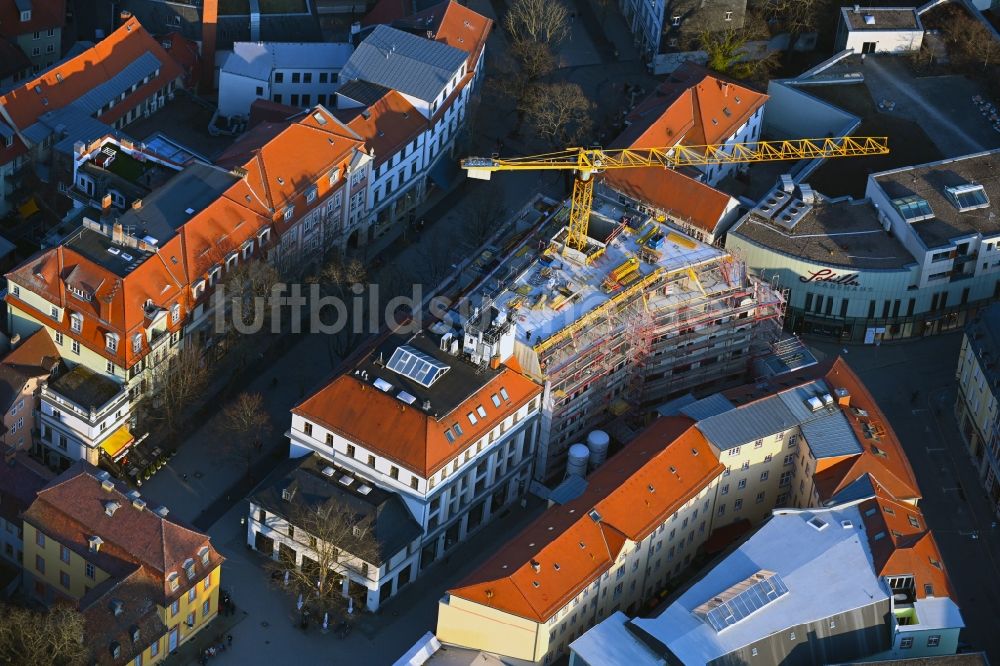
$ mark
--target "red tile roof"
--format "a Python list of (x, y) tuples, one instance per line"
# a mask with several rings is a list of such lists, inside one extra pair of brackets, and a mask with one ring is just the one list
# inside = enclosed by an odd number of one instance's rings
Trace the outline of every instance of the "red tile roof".
[[(117, 484), (110, 490), (105, 490), (97, 477), (98, 469), (84, 462), (78, 462), (39, 491), (35, 500), (24, 514), (24, 520), (115, 578), (124, 578), (141, 566), (156, 576), (160, 605), (164, 605), (190, 588), (193, 581), (199, 581), (222, 563), (223, 558), (212, 546), (207, 535), (153, 512), (155, 507), (136, 508)], [(91, 552), (88, 539), (93, 536), (99, 536), (103, 542), (98, 552)], [(189, 559), (193, 560), (195, 575), (191, 580), (184, 574), (183, 565)], [(179, 589), (172, 591), (168, 578), (172, 572), (179, 574)], [(209, 548), (209, 564), (204, 566), (199, 554), (203, 547)], [(118, 506), (109, 517), (107, 510), (110, 502), (116, 502)]]
[(635, 199), (646, 202), (680, 220), (686, 221), (692, 225), (712, 234), (730, 206), (736, 203), (730, 196), (677, 171), (654, 168), (635, 168), (604, 172), (602, 177), (608, 185)]
[(160, 41), (166, 51), (171, 57), (183, 70), (185, 87), (195, 88), (200, 78), (201, 66), (198, 43), (188, 39), (179, 32), (171, 32), (161, 37)]
[(0, 0), (0, 35), (12, 37), (47, 29), (65, 26), (66, 0), (34, 0), (31, 4), (31, 20), (21, 23), (20, 16), (20, 11), (15, 0)]
[[(501, 366), (500, 372), (448, 413), (436, 417), (426, 413), (416, 405), (408, 405), (349, 374), (342, 375), (292, 409), (292, 413), (316, 423), (425, 477), (432, 475), (450, 462), (519, 408), (541, 393), (541, 387), (507, 366)], [(480, 418), (475, 424), (463, 423), (463, 435), (457, 443), (449, 442), (445, 435), (457, 418), (453, 415), (464, 415), (475, 410), (478, 405), (492, 405), (489, 396), (500, 391), (501, 387), (505, 388), (510, 398), (509, 403), (498, 409), (489, 408), (487, 418)]]
[(105, 39), (78, 56), (50, 69), (41, 75), (0, 96), (0, 106), (18, 129), (22, 130), (34, 123), (41, 114), (65, 107), (122, 71), (132, 62), (147, 52), (152, 53), (161, 63), (159, 76), (142, 85), (109, 111), (99, 116), (102, 121), (111, 124), (153, 93), (182, 75), (182, 69), (167, 53), (159, 42), (148, 33), (135, 18), (131, 17)]
[(428, 121), (402, 95), (394, 90), (388, 90), (384, 96), (366, 109), (358, 108), (357, 114), (347, 122), (348, 126), (364, 140), (367, 146), (374, 150), (374, 161), (377, 166), (405, 147), (407, 143), (414, 140), (428, 128)]
[[(827, 500), (851, 483), (869, 473), (893, 496), (900, 499), (919, 499), (921, 495), (915, 476), (900, 442), (887, 419), (865, 385), (844, 360), (838, 357), (825, 373), (824, 378), (833, 389), (842, 388), (850, 393), (850, 405), (844, 407), (843, 411), (863, 449), (862, 453), (815, 474), (815, 480), (821, 501)], [(880, 432), (877, 439), (870, 438), (865, 434), (864, 423)], [(867, 417), (861, 415), (854, 410), (860, 409), (867, 413)]]
[(413, 15), (408, 21), (426, 21), (428, 30), (434, 40), (448, 45), (469, 53), (468, 69), (472, 69), (477, 63), (493, 24), (492, 20), (479, 14), (454, 0), (448, 0)]
[(872, 479), (876, 497), (860, 503), (858, 507), (865, 525), (865, 531), (873, 557), (875, 570), (881, 576), (913, 575), (917, 597), (922, 599), (930, 596), (943, 597), (953, 595), (953, 590), (943, 563), (943, 558), (920, 510), (912, 504), (899, 501), (880, 484), (877, 479)]
[(456, 587), (449, 594), (538, 622), (544, 622), (612, 566), (626, 541), (639, 542), (725, 470), (714, 451), (691, 420), (684, 417), (660, 418), (588, 477), (588, 487), (580, 497), (564, 505), (553, 506)]
[[(7, 275), (8, 279), (22, 288), (40, 295), (61, 309), (61, 319), (54, 320), (49, 312), (42, 312), (12, 293), (7, 293), (6, 302), (69, 337), (78, 340), (93, 351), (125, 368), (132, 367), (149, 349), (145, 334), (139, 353), (133, 352), (132, 337), (150, 327), (145, 306), (149, 300), (159, 309), (168, 312), (175, 303), (181, 306), (181, 317), (178, 323), (172, 323), (168, 313), (165, 329), (172, 332), (181, 328), (188, 307), (185, 275), (180, 265), (168, 265), (163, 252), (154, 253), (123, 278), (65, 246), (59, 246), (36, 255)], [(82, 330), (78, 333), (71, 329), (71, 316), (73, 312), (83, 314)], [(117, 350), (113, 353), (107, 349), (106, 333), (119, 335)], [(69, 291), (68, 287), (77, 287), (93, 295), (89, 300), (80, 299)], [(97, 233), (85, 229), (82, 233)]]

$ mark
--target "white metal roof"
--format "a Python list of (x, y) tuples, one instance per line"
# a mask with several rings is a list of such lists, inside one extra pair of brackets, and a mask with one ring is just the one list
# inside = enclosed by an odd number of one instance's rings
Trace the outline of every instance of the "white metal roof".
[(321, 69), (340, 70), (348, 60), (354, 49), (352, 44), (320, 42), (315, 43), (266, 42), (236, 42), (223, 64), (222, 71), (228, 73), (264, 81), (270, 80), (271, 72), (277, 69), (283, 70), (288, 69), (312, 70)]

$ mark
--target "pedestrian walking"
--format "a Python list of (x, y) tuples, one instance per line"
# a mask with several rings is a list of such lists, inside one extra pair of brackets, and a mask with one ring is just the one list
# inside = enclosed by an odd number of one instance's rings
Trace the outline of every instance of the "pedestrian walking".
[(227, 637), (227, 642), (229, 647), (231, 647), (232, 646), (233, 638), (231, 634), (228, 634)]

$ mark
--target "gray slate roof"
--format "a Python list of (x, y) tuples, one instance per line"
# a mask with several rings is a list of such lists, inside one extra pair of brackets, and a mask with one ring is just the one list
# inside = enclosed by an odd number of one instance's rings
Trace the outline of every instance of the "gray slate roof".
[(357, 79), (381, 85), (428, 102), (435, 100), (455, 74), (467, 60), (468, 54), (456, 48), (383, 25), (378, 25), (359, 45), (341, 72), (341, 80), (346, 81)]
[[(273, 514), (288, 520), (291, 506), (312, 509), (333, 504), (340, 510), (354, 511), (360, 522), (371, 521), (374, 526), (374, 535), (382, 562), (386, 561), (421, 535), (422, 531), (398, 493), (387, 491), (358, 477), (348, 486), (340, 482), (341, 476), (355, 476), (346, 469), (336, 467), (333, 477), (326, 477), (321, 470), (333, 464), (313, 452), (306, 456), (284, 460), (251, 494), (251, 501)], [(295, 490), (290, 501), (283, 499), (282, 490), (293, 486)], [(356, 491), (365, 484), (370, 490), (366, 495)]]
[(683, 414), (698, 421), (714, 416), (718, 415), (733, 409), (734, 405), (721, 393), (716, 393), (683, 407), (679, 411)]
[(822, 458), (844, 456), (858, 454), (863, 450), (844, 414), (838, 409), (823, 417), (803, 422), (800, 429), (809, 446), (810, 450), (817, 459)]
[(798, 423), (798, 419), (776, 395), (747, 404), (733, 410), (710, 417), (699, 422), (697, 427), (711, 443), (723, 450), (738, 446), (784, 431)]

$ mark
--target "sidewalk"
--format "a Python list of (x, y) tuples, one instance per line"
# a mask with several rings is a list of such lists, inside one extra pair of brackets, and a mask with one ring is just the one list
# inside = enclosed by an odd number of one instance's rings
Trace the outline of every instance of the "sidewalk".
[[(388, 602), (383, 611), (376, 614), (357, 613), (353, 632), (344, 640), (313, 627), (304, 632), (295, 625), (295, 600), (284, 591), (269, 584), (267, 576), (261, 567), (261, 556), (245, 546), (245, 527), (240, 525), (241, 511), (235, 507), (208, 530), (214, 545), (228, 559), (224, 565), (222, 585), (230, 592), (239, 612), (248, 613), (230, 632), (234, 638), (233, 648), (209, 661), (212, 666), (247, 666), (253, 664), (284, 664), (290, 661), (290, 650), (294, 648), (295, 662), (303, 664), (391, 664), (425, 633), (436, 628), (438, 602), (446, 591), (464, 578), (490, 554), (503, 545), (510, 535), (522, 530), (545, 509), (541, 500), (532, 500), (525, 510), (517, 505), (452, 552), (448, 561), (434, 564), (397, 597)], [(174, 666), (196, 663), (192, 661), (177, 661)], [(329, 625), (337, 624), (331, 616)], [(209, 629), (209, 636), (218, 635)]]

